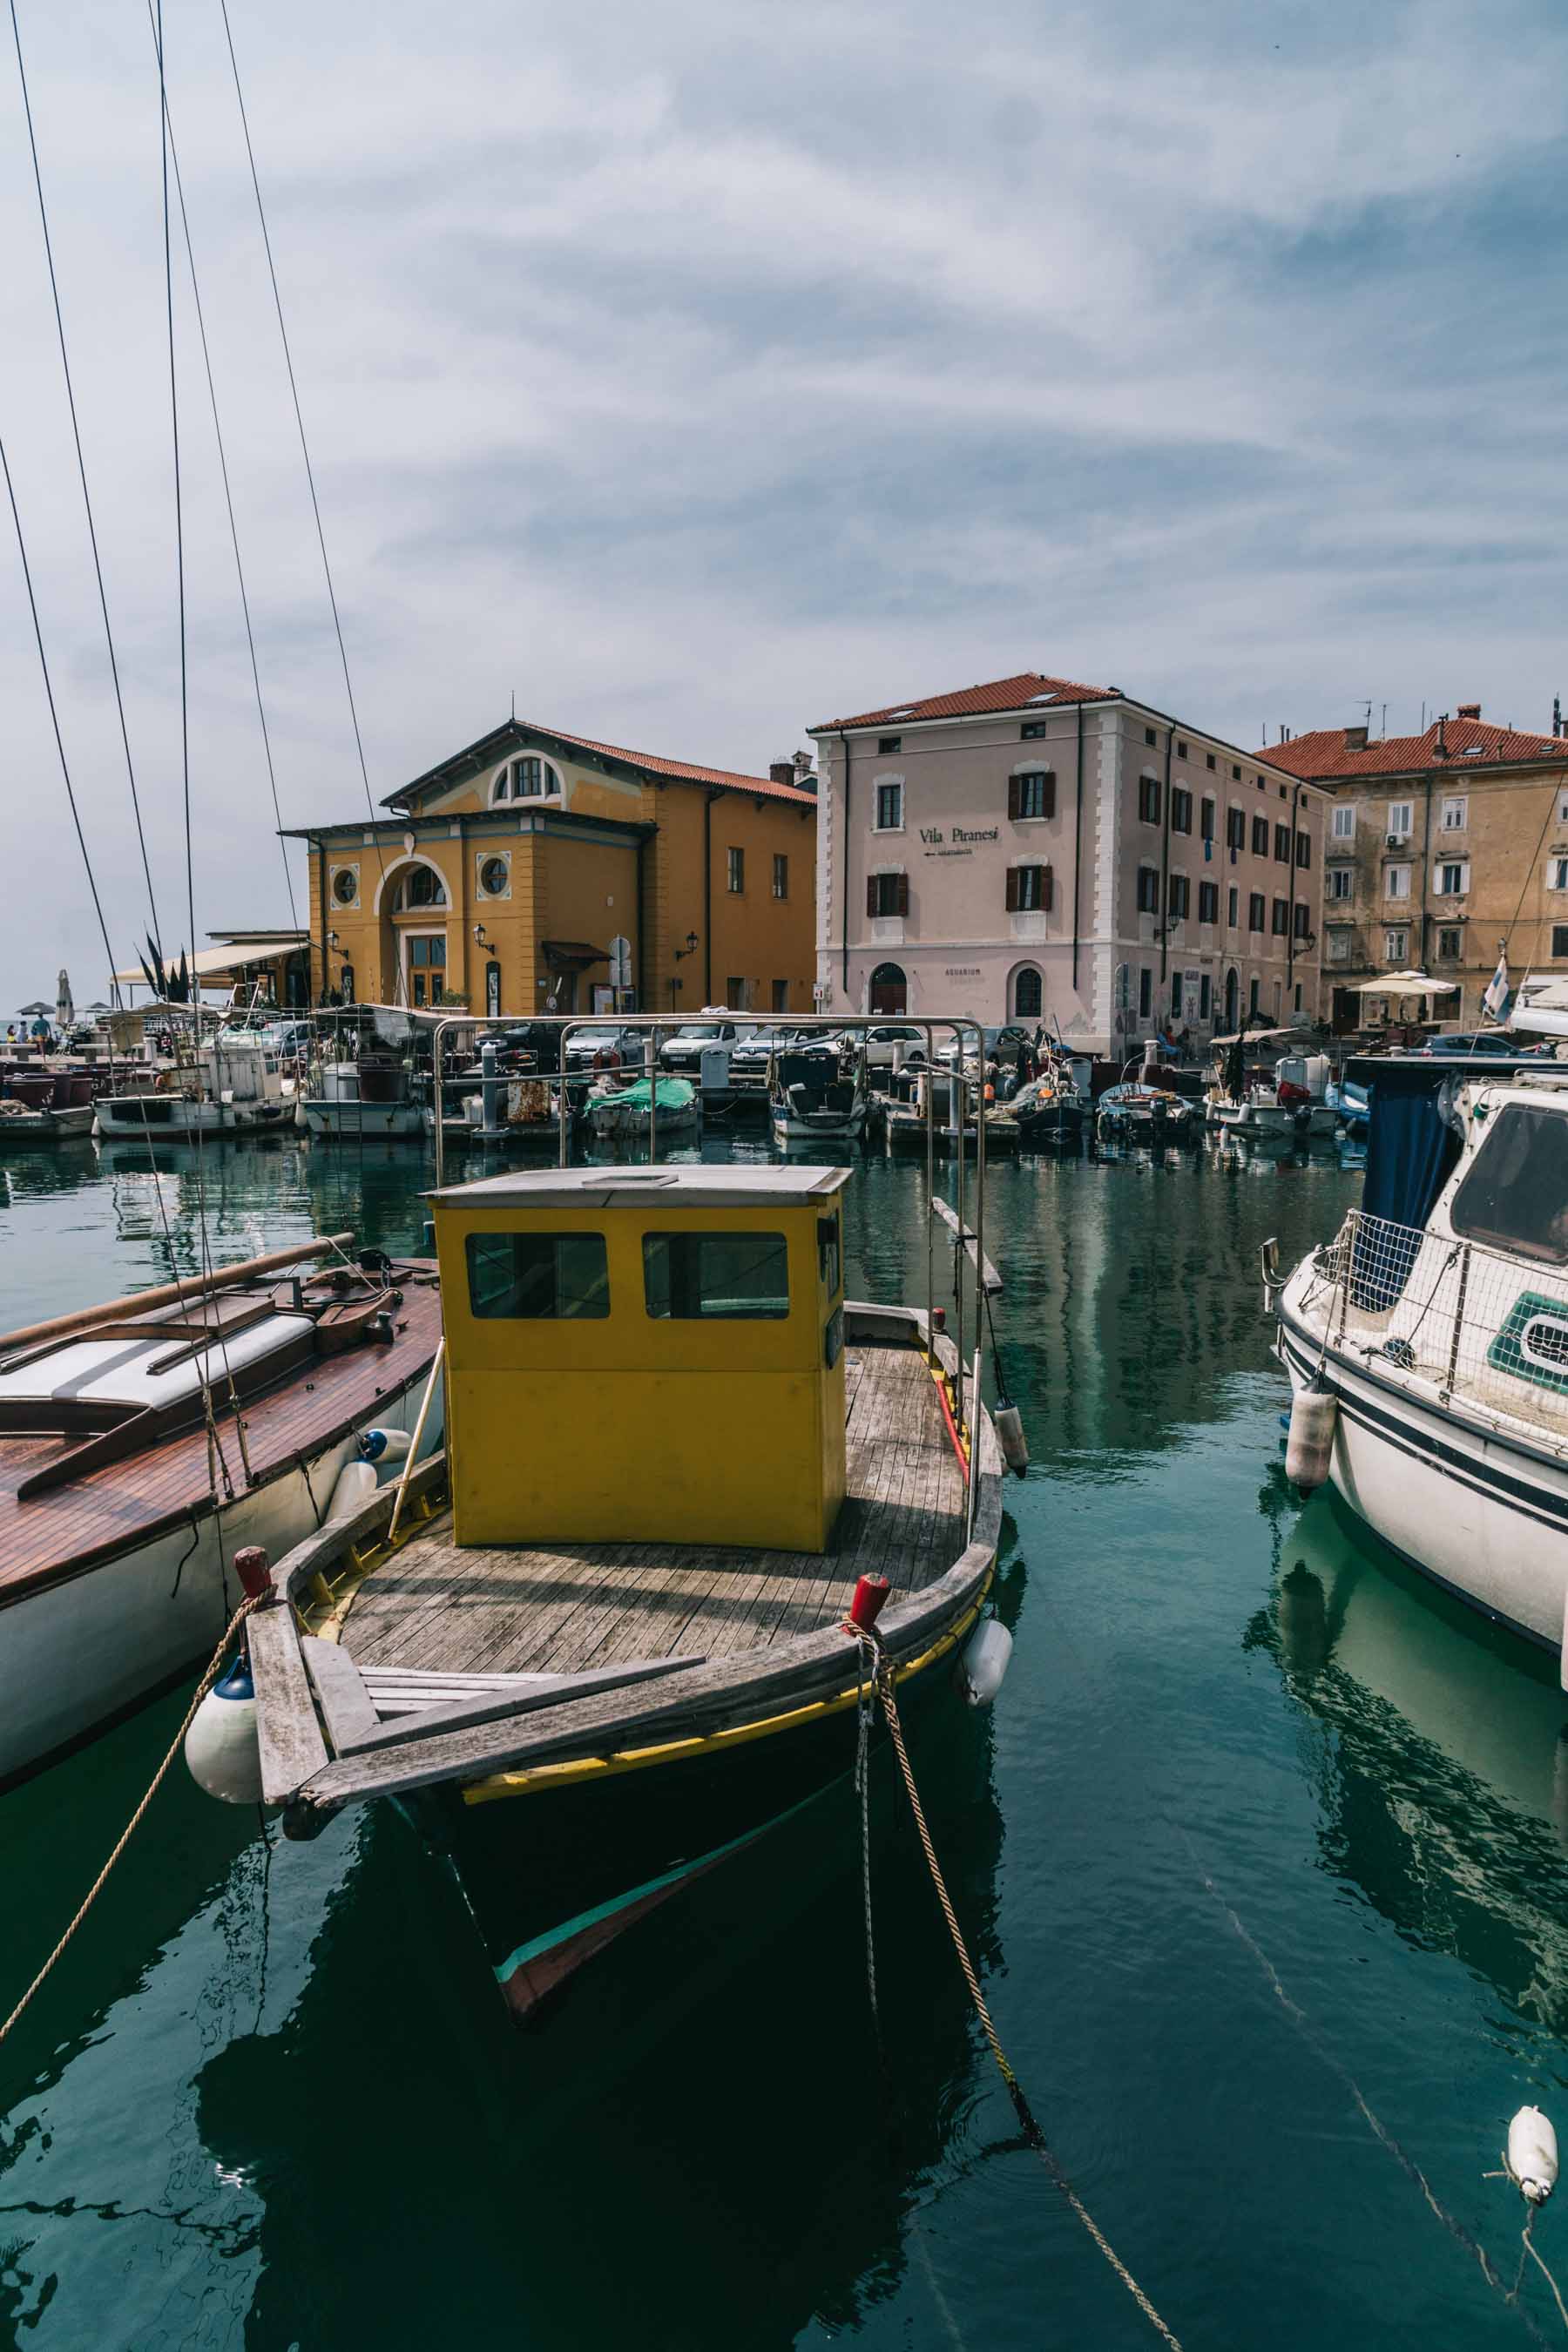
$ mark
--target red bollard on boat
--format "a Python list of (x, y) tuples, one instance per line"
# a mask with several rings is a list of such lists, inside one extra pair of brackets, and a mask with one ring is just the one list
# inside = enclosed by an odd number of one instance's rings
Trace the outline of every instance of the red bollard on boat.
[(848, 1622), (858, 1630), (870, 1632), (890, 1591), (889, 1580), (878, 1573), (861, 1574), (858, 1580), (848, 1613)]

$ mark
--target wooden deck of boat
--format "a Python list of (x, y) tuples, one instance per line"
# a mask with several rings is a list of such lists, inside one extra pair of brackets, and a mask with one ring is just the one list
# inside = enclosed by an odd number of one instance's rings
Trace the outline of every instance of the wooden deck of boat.
[(389, 1560), (358, 1589), (340, 1634), (357, 1666), (467, 1673), (575, 1672), (660, 1656), (710, 1657), (760, 1648), (830, 1624), (844, 1615), (860, 1573), (887, 1574), (894, 1600), (922, 1589), (951, 1568), (965, 1546), (964, 1475), (921, 1350), (914, 1346), (854, 1343), (847, 1353), (847, 1490), (830, 1550), (824, 1555), (661, 1544), (572, 1544), (533, 1549), (458, 1547), (447, 1517)]
[[(123, 1461), (109, 1464), (22, 1503), (16, 1486), (76, 1441), (55, 1435), (8, 1434), (0, 1439), (0, 1608), (39, 1587), (123, 1552), (211, 1507), (207, 1435), (199, 1428), (164, 1440)], [(257, 1484), (262, 1484), (374, 1414), (378, 1403), (425, 1377), (440, 1336), (440, 1300), (432, 1264), (399, 1267), (395, 1277), (404, 1292), (391, 1344), (369, 1343), (313, 1360), (303, 1372), (247, 1401), (242, 1408), (249, 1461)], [(215, 1388), (219, 1433), (237, 1493), (247, 1491), (231, 1416)], [(289, 1304), (287, 1285), (272, 1285), (279, 1306)], [(317, 1507), (324, 1513), (329, 1496), (317, 1492)]]

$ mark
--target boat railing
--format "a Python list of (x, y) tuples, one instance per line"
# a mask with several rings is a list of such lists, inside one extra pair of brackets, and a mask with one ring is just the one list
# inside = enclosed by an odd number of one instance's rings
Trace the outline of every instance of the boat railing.
[(1371, 1370), (1391, 1370), (1431, 1384), (1442, 1403), (1454, 1397), (1562, 1439), (1568, 1438), (1568, 1267), (1525, 1259), (1476, 1242), (1404, 1224), (1355, 1209), (1349, 1212), (1337, 1235), (1318, 1251), (1301, 1306), (1331, 1345), (1363, 1357)]
[[(927, 1070), (936, 1066), (938, 1032), (952, 1041), (954, 1098), (960, 1113), (953, 1205), (961, 1229), (973, 1234), (976, 1262), (984, 1265), (986, 1156), (982, 1075), (970, 1079), (963, 1068), (973, 1041), (978, 1073), (984, 1070), (984, 1024), (969, 1015), (904, 1015), (900, 1019), (923, 1034)], [(529, 1024), (558, 1034), (558, 1155), (561, 1167), (569, 1165), (571, 1124), (565, 1074), (567, 1045), (572, 1035), (585, 1030), (645, 1033), (648, 1037), (649, 1109), (647, 1158), (651, 1165), (658, 1150), (657, 1087), (660, 1039), (690, 1024), (690, 1014), (605, 1013), (535, 1015)], [(972, 1353), (967, 1355), (962, 1252), (955, 1264), (953, 1328), (949, 1334), (958, 1361), (952, 1409), (973, 1454), (977, 1444), (984, 1363), (985, 1316), (982, 1298), (974, 1302)], [(936, 1152), (933, 1089), (927, 1085), (924, 1094), (927, 1192), (926, 1347), (933, 1361), (936, 1342), (934, 1201)], [(435, 1022), (432, 1042), (433, 1091), (436, 1105), (443, 1104), (443, 1045), (448, 1032), (516, 1029), (518, 1016), (477, 1016), (466, 1013)], [(790, 1025), (800, 1034), (858, 1034), (863, 1047), (870, 1031), (885, 1023), (887, 1014), (856, 1016), (812, 1016), (792, 1019)], [(968, 1203), (963, 1133), (966, 1096), (975, 1097), (976, 1126), (972, 1211)], [(445, 1183), (445, 1122), (437, 1115), (435, 1136), (437, 1189)], [(773, 1027), (778, 1016), (727, 1014), (737, 1028)], [(967, 1526), (972, 1534), (979, 1480), (967, 1479)]]

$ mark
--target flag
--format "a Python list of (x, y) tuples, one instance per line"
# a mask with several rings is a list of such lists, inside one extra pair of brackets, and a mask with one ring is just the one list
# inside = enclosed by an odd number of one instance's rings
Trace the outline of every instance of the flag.
[(1506, 1018), (1511, 999), (1505, 949), (1501, 953), (1492, 979), (1484, 993), (1482, 1001), (1485, 1009), (1494, 1021), (1500, 1023)]

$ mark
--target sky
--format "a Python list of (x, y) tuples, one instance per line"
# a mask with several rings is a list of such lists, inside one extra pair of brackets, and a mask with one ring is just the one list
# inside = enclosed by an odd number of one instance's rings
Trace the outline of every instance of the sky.
[[(398, 0), (228, 0), (374, 797), (378, 799), (508, 714), (712, 765), (762, 772), (826, 719), (1029, 668), (1121, 688), (1240, 744), (1365, 719), (1394, 734), (1460, 702), (1542, 732), (1566, 692), (1563, 258), (1568, 16), (1544, 5), (1065, 5), (586, 0), (568, 9)], [(174, 317), (187, 595), (188, 876), (156, 54), (144, 0), (16, 0), (68, 348), (160, 930), (165, 942), (304, 915), (303, 862), (279, 850), (177, 212)], [(169, 90), (284, 824), (354, 818), (366, 805), (216, 0), (164, 0)], [(133, 957), (149, 912), (60, 368), (14, 54), (0, 46), (0, 415), (80, 819), (117, 960)], [(53, 737), (8, 510), (0, 504), (0, 1008), (47, 996), (66, 963), (79, 1003), (104, 993), (105, 961)]]

